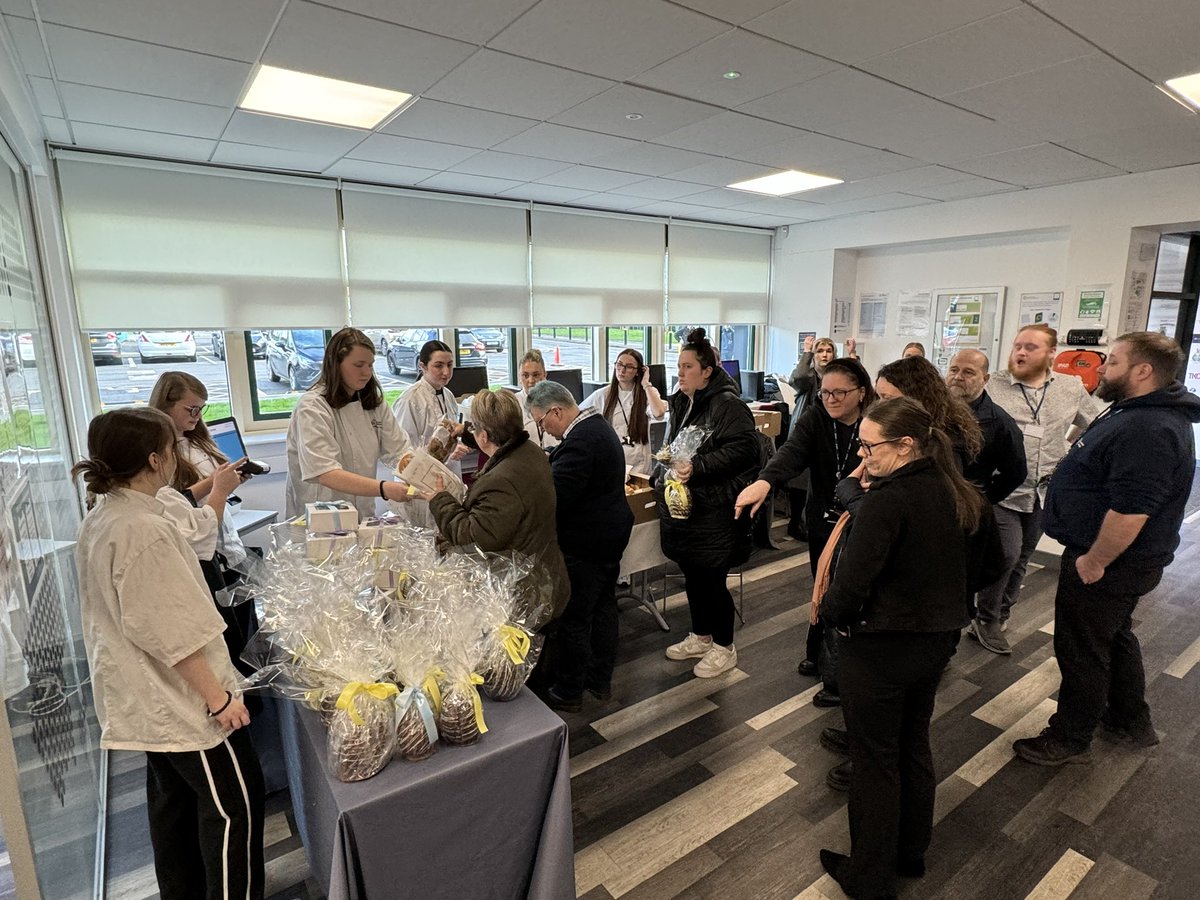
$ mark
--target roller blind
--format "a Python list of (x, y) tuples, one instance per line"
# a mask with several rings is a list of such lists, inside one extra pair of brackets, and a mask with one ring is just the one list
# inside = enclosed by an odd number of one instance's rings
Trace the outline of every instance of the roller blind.
[(530, 325), (527, 214), (526, 205), (433, 195), (343, 184), (343, 220), (346, 238), (352, 320), (357, 327), (384, 327), (405, 324), (456, 326), (525, 326)]
[(207, 327), (235, 329), (270, 327), (327, 327), (345, 322), (347, 314), (339, 251), (335, 183), (218, 169), (60, 153), (57, 163), (64, 220), (77, 303), (83, 328), (154, 328)]
[(770, 284), (772, 237), (770, 232), (672, 223), (669, 227), (668, 298), (669, 320), (674, 323), (711, 322), (725, 324), (761, 324), (767, 321)]
[(663, 324), (664, 318), (665, 221), (639, 219), (534, 207), (532, 214), (532, 255), (533, 321), (535, 325), (601, 325), (609, 323)]

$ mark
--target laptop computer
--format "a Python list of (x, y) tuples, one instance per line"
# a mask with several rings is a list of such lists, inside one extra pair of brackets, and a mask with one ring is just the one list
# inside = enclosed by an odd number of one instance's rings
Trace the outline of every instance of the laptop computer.
[(267, 463), (249, 459), (238, 425), (234, 417), (224, 417), (206, 423), (210, 435), (220, 451), (232, 462), (246, 457), (246, 461), (238, 470), (244, 474), (253, 475), (270, 473), (270, 467)]

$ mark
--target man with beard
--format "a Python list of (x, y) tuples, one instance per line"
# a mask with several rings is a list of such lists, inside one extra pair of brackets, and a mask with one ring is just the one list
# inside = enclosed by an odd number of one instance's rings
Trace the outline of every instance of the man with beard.
[(1193, 423), (1200, 422), (1200, 400), (1175, 379), (1183, 368), (1184, 354), (1177, 342), (1157, 333), (1137, 332), (1119, 336), (1100, 371), (1099, 397), (1113, 403), (1074, 444), (1059, 466), (1047, 497), (1044, 521), (1046, 533), (1065, 544), (1055, 603), (1054, 649), (1062, 675), (1057, 710), (1039, 737), (1017, 740), (1014, 753), (1029, 762), (1048, 766), (1090, 762), (1090, 742), (1097, 725), (1106, 740), (1143, 747), (1159, 743), (1144, 696), (1145, 678), (1139, 642), (1132, 632), (1132, 614), (1140, 598), (1158, 584), (1179, 543), (1179, 531), (1192, 484), (1195, 455)]
[(1025, 481), (994, 509), (1004, 551), (1005, 573), (993, 584), (980, 591), (977, 598), (977, 616), (967, 632), (986, 649), (997, 654), (1012, 653), (1005, 634), (1011, 608), (1017, 600), (1029, 560), (1042, 535), (1041, 520), (1045, 492), (1060, 460), (1068, 450), (1068, 432), (1073, 426), (1082, 429), (1100, 412), (1102, 406), (1090, 396), (1080, 378), (1051, 372), (1057, 344), (1057, 331), (1043, 323), (1023, 327), (1014, 339), (1006, 372), (997, 372), (989, 386), (989, 397), (1015, 420), (1023, 434), (1027, 473)]

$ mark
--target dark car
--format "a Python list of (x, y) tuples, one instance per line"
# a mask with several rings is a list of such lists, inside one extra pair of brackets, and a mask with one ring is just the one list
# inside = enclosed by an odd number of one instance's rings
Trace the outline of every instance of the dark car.
[[(251, 330), (250, 335), (253, 359), (266, 359), (268, 338), (263, 331)], [(225, 359), (225, 349), (224, 332), (220, 330), (214, 330), (211, 334), (211, 347), (214, 357), (221, 360)]]
[[(418, 357), (421, 346), (427, 342), (438, 338), (439, 334), (438, 329), (410, 329), (401, 332), (388, 347), (387, 358), (389, 369), (395, 375), (418, 372)], [(487, 362), (485, 346), (471, 331), (461, 328), (458, 332), (458, 353), (455, 365), (462, 367), (486, 366)]]
[(505, 348), (505, 337), (504, 330), (499, 328), (475, 328), (472, 333), (483, 343), (487, 352), (502, 352)]
[(109, 331), (88, 331), (89, 341), (93, 363), (98, 364), (103, 362), (120, 364), (122, 359), (120, 343), (117, 333)]
[(0, 356), (2, 356), (4, 372), (6, 375), (14, 372), (20, 367), (20, 363), (16, 347), (15, 337), (14, 332), (0, 332)]
[(267, 342), (267, 365), (270, 381), (277, 382), (285, 377), (292, 391), (301, 391), (311, 387), (319, 376), (325, 349), (325, 335), (323, 330), (317, 329), (270, 331)]

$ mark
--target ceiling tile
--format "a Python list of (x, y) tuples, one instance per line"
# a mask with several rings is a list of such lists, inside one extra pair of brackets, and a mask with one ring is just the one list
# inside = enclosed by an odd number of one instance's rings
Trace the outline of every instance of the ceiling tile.
[(627, 80), (728, 29), (728, 25), (661, 0), (606, 0), (602, 4), (591, 0), (544, 0), (488, 43), (492, 48), (617, 80)]
[(1149, 132), (1143, 128), (1123, 129), (1061, 141), (1062, 145), (1126, 171), (1135, 172), (1200, 163), (1200, 116), (1182, 116), (1162, 123)]
[(822, 172), (830, 172), (836, 177), (840, 177), (847, 181), (873, 177), (916, 168), (922, 164), (920, 160), (883, 150), (871, 150), (859, 155), (822, 165)]
[(673, 200), (709, 191), (708, 186), (689, 182), (676, 181), (664, 178), (651, 178), (622, 187), (616, 193), (633, 197), (639, 197), (650, 200)]
[(44, 134), (47, 140), (65, 144), (71, 144), (72, 140), (70, 131), (65, 120), (48, 117), (43, 117), (42, 121)]
[(428, 32), (478, 44), (484, 44), (516, 18), (535, 4), (537, 0), (442, 0), (433, 3), (427, 0), (321, 0), (327, 5)]
[(931, 204), (938, 201), (932, 201), (927, 198), (900, 193), (892, 193), (839, 204), (832, 204), (825, 208), (837, 215), (846, 215), (870, 212), (880, 212), (890, 210)]
[[(790, 197), (766, 197), (740, 192), (743, 196), (743, 202), (736, 205), (735, 209), (762, 215), (802, 216), (819, 211), (821, 205)], [(803, 192), (807, 195), (812, 192)]]
[(824, 163), (858, 156), (876, 149), (869, 146), (803, 130), (796, 129), (791, 137), (778, 143), (756, 148), (747, 155), (752, 156), (754, 161), (784, 169), (792, 168), (810, 171)]
[(238, 110), (233, 115), (222, 137), (224, 141), (281, 148), (337, 158), (349, 151), (370, 135), (368, 131), (285, 118)]
[(732, 159), (719, 159), (670, 174), (676, 179), (714, 186), (722, 186), (772, 173), (761, 166)]
[(1152, 4), (1115, 0), (1030, 0), (1037, 6), (1086, 38), (1096, 43), (1119, 59), (1159, 82), (1200, 70), (1197, 49), (1200, 45), (1200, 5), (1193, 0), (1155, 0)]
[(924, 39), (934, 35), (1019, 5), (1015, 0), (919, 0), (900, 3), (893, 0), (838, 0), (834, 2), (814, 3), (809, 0), (792, 1), (745, 23), (747, 29), (830, 58), (849, 63), (856, 63)]
[(421, 168), (440, 170), (448, 168), (476, 154), (479, 150), (454, 145), (374, 133), (350, 152), (350, 156), (355, 159)]
[(959, 163), (957, 167), (968, 172), (1016, 185), (1037, 186), (1082, 179), (1123, 174), (1120, 170), (1052, 144), (1043, 143), (1029, 147), (1006, 151)]
[(642, 176), (638, 174), (588, 166), (575, 166), (539, 179), (539, 183), (595, 191), (608, 191), (643, 180)]
[(279, 0), (207, 0), (201, 3), (172, 3), (167, 10), (161, 0), (123, 0), (119, 2), (79, 2), (75, 0), (38, 0), (38, 11), (43, 22), (65, 25), (96, 32), (248, 62), (255, 62), (276, 19), (280, 6)]
[(587, 208), (600, 209), (616, 211), (630, 211), (635, 207), (646, 203), (645, 199), (625, 197), (606, 193), (592, 193), (580, 199), (579, 204)]
[(321, 172), (340, 156), (340, 154), (323, 153), (319, 154), (274, 147), (250, 145), (221, 140), (212, 156), (212, 161), (216, 163), (247, 166), (303, 172)]
[(239, 98), (251, 69), (250, 64), (48, 24), (45, 29), (57, 76), (60, 80), (138, 93), (151, 89), (156, 96), (231, 107)]
[(1022, 188), (1002, 182), (979, 177), (970, 177), (964, 180), (946, 184), (913, 189), (907, 192), (914, 195), (942, 201), (949, 201), (1006, 192), (1021, 190)]
[(920, 193), (915, 189), (959, 181), (969, 177), (962, 172), (939, 166), (925, 166), (879, 176), (818, 188), (805, 193), (805, 199), (815, 202), (837, 204), (893, 192)]
[(740, 106), (739, 110), (761, 117), (824, 133), (833, 133), (831, 126), (843, 122), (868, 122), (874, 117), (924, 99), (921, 95), (863, 72), (841, 68), (833, 72)]
[(760, 147), (772, 145), (795, 136), (797, 131), (792, 127), (730, 111), (726, 111), (697, 123), (674, 131), (657, 138), (654, 142), (675, 147), (725, 156), (736, 156)]
[(228, 108), (168, 99), (65, 82), (59, 82), (68, 117), (76, 121), (207, 138), (219, 138), (229, 120), (230, 112)]
[(72, 127), (77, 145), (88, 149), (117, 151), (188, 160), (208, 161), (217, 141), (198, 138), (84, 123), (73, 123)]
[(643, 215), (666, 216), (704, 221), (711, 211), (709, 208), (675, 201), (656, 201), (642, 206), (633, 207), (633, 211)]
[(292, 1), (288, 6), (263, 55), (263, 63), (416, 94), (421, 93), (469, 57), (476, 48), (470, 44), (420, 32), (307, 2)]
[(594, 165), (619, 170), (640, 173), (647, 176), (659, 176), (708, 161), (714, 158), (708, 155), (647, 143), (643, 143), (632, 148), (627, 148), (618, 152), (597, 157), (592, 161)]
[(32, 19), (34, 16), (31, 0), (0, 0), (0, 13)]
[(52, 77), (36, 23), (32, 19), (20, 18), (5, 15), (3, 19), (3, 23), (11, 36), (25, 74), (45, 77)]
[(691, 204), (707, 206), (715, 209), (736, 207), (747, 202), (747, 197), (752, 196), (743, 191), (732, 190), (725, 188), (717, 188), (686, 196), (686, 202)]
[(542, 123), (517, 136), (497, 145), (495, 149), (506, 152), (570, 162), (585, 162), (606, 154), (617, 153), (626, 148), (634, 148), (638, 143), (625, 139), (546, 123)]
[(864, 62), (860, 68), (935, 97), (939, 97), (1067, 60), (1092, 54), (1096, 49), (1032, 7), (1022, 6), (961, 27)]
[(1118, 130), (1136, 127), (1150, 128), (1163, 116), (1187, 116), (1187, 112), (1145, 80), (1108, 57), (1099, 54), (1073, 60), (948, 96), (947, 100), (1047, 140), (1083, 136), (1109, 129)]
[[(725, 107), (733, 107), (840, 68), (838, 64), (746, 31), (731, 30), (641, 74), (634, 79), (638, 83)], [(737, 79), (726, 79), (723, 74), (733, 71), (741, 73)]]
[(28, 81), (39, 112), (43, 116), (58, 118), (65, 118), (64, 113), (52, 80), (48, 78), (30, 76)]
[[(685, 126), (707, 119), (720, 111), (716, 107), (629, 85), (618, 85), (554, 117), (552, 121), (556, 123), (641, 140), (653, 139)], [(631, 121), (628, 115), (637, 115), (642, 117)]]
[(574, 203), (593, 193), (592, 190), (561, 187), (535, 183), (529, 183), (501, 192), (500, 196), (509, 198), (536, 202), (569, 204)]
[(494, 151), (484, 151), (452, 167), (452, 171), (481, 176), (496, 177), (522, 181), (530, 181), (568, 168), (568, 164), (560, 161), (541, 159)]
[(484, 177), (460, 173), (442, 172), (421, 182), (420, 186), (424, 188), (475, 194), (493, 195), (521, 186), (521, 181)]
[(781, 216), (761, 215), (754, 215), (745, 220), (744, 224), (757, 227), (774, 228), (795, 224), (802, 223), (808, 220), (802, 218)]
[(788, 0), (677, 0), (678, 4), (733, 24), (738, 25), (784, 4)]
[(488, 148), (537, 124), (536, 120), (513, 116), (421, 98), (389, 122), (381, 131), (385, 133), (422, 139), (435, 140), (471, 147)]
[(437, 173), (432, 169), (351, 159), (341, 159), (325, 170), (324, 174), (353, 181), (411, 186)]
[(424, 94), (430, 98), (468, 106), (537, 119), (549, 118), (611, 87), (611, 81), (482, 48)]

